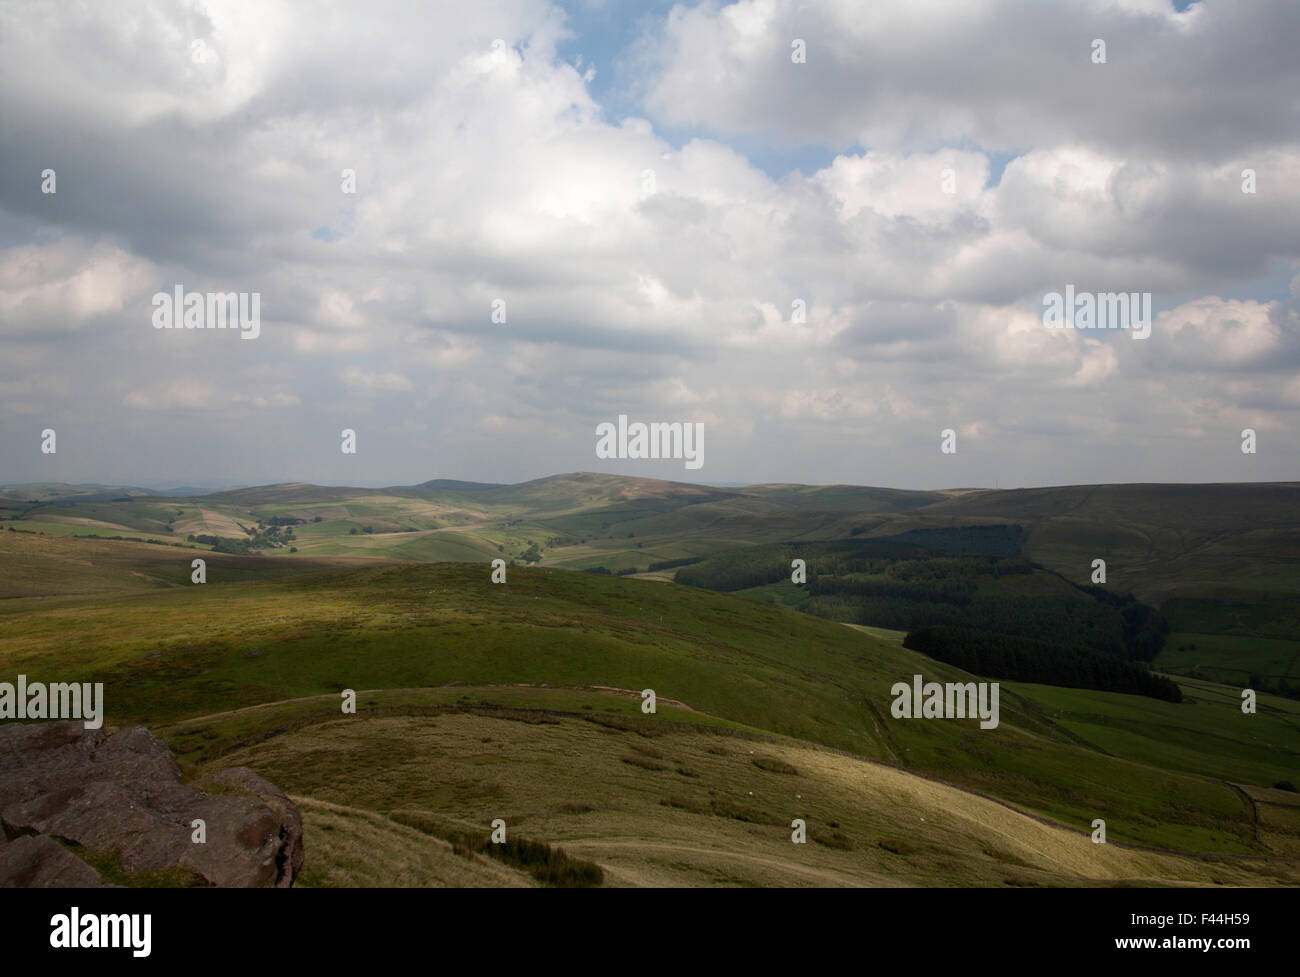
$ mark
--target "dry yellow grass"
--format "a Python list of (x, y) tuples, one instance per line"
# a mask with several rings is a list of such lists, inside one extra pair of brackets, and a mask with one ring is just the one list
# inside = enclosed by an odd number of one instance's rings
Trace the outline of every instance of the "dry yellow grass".
[[(1000, 803), (893, 768), (795, 741), (742, 737), (679, 729), (651, 738), (569, 717), (538, 725), (466, 712), (431, 717), (381, 716), (343, 718), (278, 736), (222, 758), (220, 766), (246, 764), (287, 787), (307, 811), (311, 880), (321, 885), (496, 885), (483, 866), (465, 862), (461, 876), (446, 845), (387, 819), (392, 810), (424, 811), (487, 836), (492, 819), (501, 817), (518, 836), (559, 845), (572, 855), (600, 864), (612, 886), (754, 886), (1257, 885), (1300, 880), (1294, 866), (1227, 859), (1199, 859), (1092, 843), (1087, 833), (1031, 817)], [(806, 819), (809, 843), (791, 843), (791, 819)]]
[(237, 522), (227, 514), (212, 509), (202, 508), (200, 512), (207, 533), (222, 537), (242, 539), (247, 536)]
[(453, 854), (451, 845), (371, 811), (294, 796), (303, 816), (308, 858), (299, 883), (306, 887), (528, 887), (536, 885), (527, 875), (482, 857), (467, 858)]

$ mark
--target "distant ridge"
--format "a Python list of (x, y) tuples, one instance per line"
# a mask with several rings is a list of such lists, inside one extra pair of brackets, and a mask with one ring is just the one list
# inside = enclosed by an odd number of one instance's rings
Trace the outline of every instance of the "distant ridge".
[(1030, 500), (1048, 493), (1069, 493), (1073, 505), (1081, 493), (1097, 490), (1136, 492), (1145, 496), (1166, 493), (1184, 494), (1209, 491), (1228, 494), (1250, 487), (1262, 492), (1300, 489), (1298, 481), (1244, 482), (1092, 483), (1006, 488), (952, 486), (938, 489), (910, 489), (842, 483), (818, 484), (791, 482), (746, 483), (697, 483), (609, 473), (575, 472), (547, 476), (515, 483), (492, 483), (446, 478), (433, 479), (418, 484), (377, 487), (333, 486), (297, 481), (222, 487), (195, 484), (152, 488), (94, 483), (49, 482), (0, 484), (0, 497), (13, 499), (40, 498), (44, 501), (75, 497), (84, 502), (111, 496), (135, 496), (165, 498), (240, 498), (294, 496), (416, 495), (431, 491), (469, 494), (514, 491), (529, 493), (566, 486), (611, 490), (618, 488), (654, 493), (710, 495), (767, 495), (788, 493), (800, 496), (870, 493), (878, 498), (917, 503), (938, 501), (950, 495), (984, 496), (984, 503), (998, 505), (1010, 497)]
[(249, 487), (241, 484), (233, 485), (196, 485), (155, 486), (149, 490), (154, 494), (170, 498), (189, 498), (203, 496), (217, 492), (238, 490), (237, 489)]
[[(209, 493), (199, 498), (255, 504), (278, 502), (322, 502), (339, 500), (351, 497), (394, 494), (394, 492), (386, 489), (372, 489), (341, 486), (323, 486), (301, 482), (287, 482), (267, 485), (225, 490)], [(408, 494), (398, 490), (395, 494)]]
[(434, 479), (418, 484), (415, 488), (426, 490), (446, 491), (470, 493), (510, 487), (507, 483), (487, 483), (449, 479)]
[(39, 499), (43, 502), (55, 502), (66, 499), (88, 502), (93, 501), (107, 501), (122, 497), (153, 497), (161, 494), (141, 487), (107, 485), (95, 483), (76, 484), (58, 483), (21, 483), (0, 486), (0, 497), (15, 500)]

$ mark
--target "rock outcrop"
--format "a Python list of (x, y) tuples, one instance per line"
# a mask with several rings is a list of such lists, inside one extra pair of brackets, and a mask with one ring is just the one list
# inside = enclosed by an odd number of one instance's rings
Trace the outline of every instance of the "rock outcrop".
[[(166, 746), (142, 726), (119, 731), (87, 730), (80, 721), (0, 725), (0, 886), (91, 886), (105, 884), (102, 874), (77, 855), (80, 848), (98, 865), (111, 864), (116, 874), (187, 869), (195, 883), (228, 887), (289, 887), (303, 864), (302, 819), (296, 807), (280, 789), (246, 768), (234, 768), (193, 784), (185, 784), (180, 767)], [(193, 842), (195, 819), (205, 822), (206, 843)]]

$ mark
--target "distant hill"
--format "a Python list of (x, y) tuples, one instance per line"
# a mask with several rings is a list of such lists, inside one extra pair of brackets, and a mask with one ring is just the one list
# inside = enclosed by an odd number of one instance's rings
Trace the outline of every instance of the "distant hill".
[(309, 483), (289, 482), (212, 492), (202, 498), (218, 501), (258, 504), (278, 502), (310, 502), (335, 501), (369, 495), (384, 495), (396, 490), (322, 486)]
[(499, 489), (508, 487), (501, 483), (486, 483), (448, 479), (434, 479), (415, 486), (416, 488), (425, 490), (470, 493), (480, 492), (493, 489)]
[(1014, 519), (1028, 530), (1028, 551), (1036, 560), (1082, 583), (1094, 558), (1107, 560), (1108, 580), (1151, 601), (1161, 601), (1173, 595), (1256, 600), (1261, 594), (1300, 594), (1300, 482), (1273, 483), (1149, 484), (1078, 486), (979, 492), (941, 501), (920, 511), (927, 525)]
[(846, 485), (815, 486), (795, 484), (761, 484), (746, 487), (737, 491), (764, 499), (812, 508), (835, 509), (856, 509), (868, 511), (907, 511), (935, 504), (948, 498), (946, 492), (904, 490)]
[(648, 572), (651, 564), (716, 555), (738, 546), (896, 535), (914, 530), (1019, 524), (1025, 530), (1025, 556), (1077, 583), (1089, 583), (1094, 559), (1106, 561), (1108, 586), (1131, 591), (1144, 601), (1158, 604), (1172, 598), (1260, 601), (1300, 596), (1300, 483), (1139, 484), (923, 491), (844, 485), (763, 484), (732, 488), (578, 471), (511, 485), (446, 479), (386, 488), (326, 486), (297, 482), (229, 489), (182, 499), (127, 486), (35, 484), (0, 488), (0, 521), (59, 535), (128, 536), (139, 539), (211, 535), (241, 538), (261, 520), (295, 518), (309, 524), (297, 532), (296, 546), (304, 556), (354, 555), (430, 561), (539, 553), (542, 563), (569, 568)]
[(527, 507), (532, 514), (557, 513), (600, 506), (619, 505), (634, 502), (654, 503), (658, 506), (695, 504), (704, 501), (736, 497), (738, 491), (656, 479), (580, 472), (546, 477), (515, 485), (501, 486), (490, 493), (489, 498), (496, 503)]
[(246, 487), (242, 485), (177, 485), (175, 486), (154, 486), (151, 490), (155, 494), (171, 498), (188, 498), (202, 496), (216, 492), (233, 490)]
[(24, 483), (0, 486), (0, 499), (20, 501), (42, 500), (51, 501), (75, 499), (79, 501), (107, 501), (118, 497), (155, 496), (161, 493), (138, 487), (95, 484), (35, 483)]

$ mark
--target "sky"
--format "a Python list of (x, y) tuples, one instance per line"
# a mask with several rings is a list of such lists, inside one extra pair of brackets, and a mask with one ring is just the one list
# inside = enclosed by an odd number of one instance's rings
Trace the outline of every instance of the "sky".
[[(1292, 0), (986, 0), (745, 0), (705, 3), (484, 0), (480, 2), (124, 2), (73, 5), (0, 0), (0, 483), (241, 484), (292, 481), (379, 487), (443, 477), (506, 483), (579, 470), (714, 483), (849, 483), (911, 488), (1134, 482), (1278, 481), (1300, 479), (1300, 5)], [(597, 426), (623, 415), (631, 422), (703, 425), (703, 463), (597, 457)], [(1046, 327), (1044, 295), (1077, 291), (1151, 293), (1150, 333)], [(183, 291), (258, 295), (259, 335), (220, 329), (155, 329), (156, 294)]]

